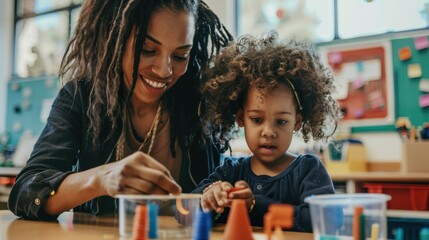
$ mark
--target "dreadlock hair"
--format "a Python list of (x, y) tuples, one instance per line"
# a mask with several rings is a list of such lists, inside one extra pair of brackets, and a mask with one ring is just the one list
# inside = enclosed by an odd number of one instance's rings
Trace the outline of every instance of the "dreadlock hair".
[(199, 88), (202, 83), (202, 69), (213, 55), (218, 53), (221, 47), (226, 46), (233, 38), (220, 22), (218, 18), (205, 3), (199, 0), (86, 0), (83, 5), (74, 35), (68, 45), (60, 67), (59, 78), (64, 84), (65, 80), (76, 82), (83, 81), (90, 86), (90, 97), (87, 115), (89, 119), (88, 136), (92, 137), (93, 146), (98, 147), (105, 143), (121, 125), (124, 119), (124, 109), (133, 92), (137, 79), (137, 73), (140, 57), (135, 57), (133, 65), (133, 81), (128, 96), (124, 96), (124, 83), (122, 65), (122, 61), (127, 41), (134, 26), (137, 30), (136, 34), (134, 56), (140, 56), (145, 38), (149, 20), (153, 13), (162, 9), (167, 9), (175, 11), (184, 11), (195, 17), (195, 33), (187, 71), (178, 81), (175, 85), (164, 94), (163, 103), (170, 115), (171, 126), (170, 135), (171, 141), (170, 148), (174, 157), (175, 155), (174, 145), (176, 138), (183, 150), (188, 151), (192, 142), (203, 137), (200, 119), (197, 113), (198, 105), (201, 99)]
[[(203, 113), (204, 131), (216, 138), (224, 149), (228, 149), (230, 140), (238, 130), (235, 121), (237, 111), (244, 106), (249, 88), (253, 86), (257, 88), (260, 93), (267, 96), (280, 85), (286, 85), (294, 95), (294, 100), (297, 111), (301, 113), (303, 121), (301, 129), (303, 139), (307, 143), (311, 136), (314, 140), (326, 139), (334, 134), (340, 116), (339, 105), (333, 98), (331, 94), (335, 89), (333, 76), (330, 68), (324, 66), (312, 45), (303, 41), (292, 40), (287, 42), (278, 41), (278, 35), (275, 31), (271, 31), (263, 38), (257, 39), (249, 35), (244, 35), (236, 42), (223, 49), (218, 56), (214, 57), (204, 73), (208, 80), (201, 90), (204, 98), (205, 106)], [(331, 129), (326, 128), (326, 124), (331, 124)]]

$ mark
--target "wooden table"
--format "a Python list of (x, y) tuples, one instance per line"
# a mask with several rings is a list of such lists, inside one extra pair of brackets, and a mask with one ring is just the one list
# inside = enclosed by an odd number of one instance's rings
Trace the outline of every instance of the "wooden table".
[[(53, 222), (31, 221), (19, 219), (8, 210), (2, 210), (0, 213), (0, 240), (20, 240), (24, 239), (39, 240), (59, 240), (84, 240), (95, 239), (99, 240), (108, 239), (119, 239), (124, 240), (128, 238), (119, 237), (118, 224), (118, 218), (112, 217), (98, 217), (88, 214), (67, 212), (60, 215), (57, 222)], [(284, 232), (285, 239), (304, 240), (312, 240), (314, 234), (293, 232)], [(211, 240), (218, 240), (222, 239), (223, 231), (214, 230), (211, 235)], [(253, 234), (255, 240), (260, 239), (262, 240), (267, 238), (260, 231)]]

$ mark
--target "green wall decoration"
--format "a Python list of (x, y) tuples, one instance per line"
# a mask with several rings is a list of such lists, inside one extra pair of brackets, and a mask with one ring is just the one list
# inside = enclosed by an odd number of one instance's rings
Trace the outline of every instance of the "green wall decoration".
[[(26, 131), (31, 131), (34, 136), (38, 136), (41, 132), (45, 124), (41, 116), (41, 111), (50, 111), (50, 104), (57, 94), (59, 90), (59, 83), (57, 78), (53, 77), (42, 77), (44, 78), (20, 79), (13, 79), (7, 83), (7, 88), (6, 128), (9, 138), (9, 144), (16, 145), (18, 142), (21, 135)], [(17, 123), (21, 127), (17, 129)], [(42, 108), (45, 104), (45, 109)]]
[[(420, 126), (424, 122), (429, 122), (429, 107), (421, 108), (419, 105), (419, 96), (423, 94), (419, 89), (419, 84), (422, 78), (429, 79), (429, 48), (418, 50), (416, 50), (414, 38), (405, 38), (403, 39), (395, 39), (391, 41), (393, 60), (395, 99), (395, 111), (397, 117), (408, 117), (414, 126)], [(409, 79), (408, 74), (408, 64), (420, 64), (422, 72), (421, 77)], [(411, 58), (402, 62), (399, 58), (399, 50), (406, 47), (410, 47), (411, 51)]]

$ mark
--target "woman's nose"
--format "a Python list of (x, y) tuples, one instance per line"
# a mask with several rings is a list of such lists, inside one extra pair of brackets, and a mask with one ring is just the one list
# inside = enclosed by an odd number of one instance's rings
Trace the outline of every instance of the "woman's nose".
[(172, 69), (171, 58), (169, 57), (164, 57), (160, 56), (154, 63), (152, 67), (152, 71), (161, 78), (166, 78), (172, 75)]

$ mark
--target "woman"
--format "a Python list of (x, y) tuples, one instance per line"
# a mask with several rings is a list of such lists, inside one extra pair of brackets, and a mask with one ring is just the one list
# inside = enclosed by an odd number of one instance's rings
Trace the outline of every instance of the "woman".
[(86, 0), (82, 8), (75, 33), (67, 49), (60, 68), (60, 80), (70, 80), (60, 92), (54, 103), (47, 123), (35, 146), (27, 165), (18, 176), (9, 198), (8, 206), (17, 216), (27, 219), (55, 220), (59, 214), (72, 208), (76, 211), (97, 214), (114, 212), (118, 207), (113, 197), (117, 194), (159, 194), (189, 192), (219, 164), (219, 152), (212, 141), (205, 141), (198, 114), (198, 107), (201, 97), (198, 91), (201, 81), (201, 69), (211, 56), (233, 39), (212, 11), (200, 0)]

